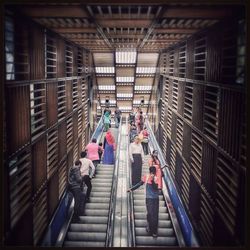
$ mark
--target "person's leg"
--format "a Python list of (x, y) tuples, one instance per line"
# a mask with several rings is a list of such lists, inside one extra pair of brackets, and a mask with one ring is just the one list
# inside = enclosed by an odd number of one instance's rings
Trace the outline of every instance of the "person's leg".
[(78, 217), (81, 215), (83, 215), (84, 209), (84, 194), (82, 193), (80, 188), (76, 188), (72, 190), (72, 192), (74, 199), (75, 204), (74, 205), (74, 213), (72, 221), (74, 222), (78, 222), (80, 218)]
[(145, 153), (146, 151), (145, 155), (148, 155), (148, 142), (146, 142), (145, 145)]
[(158, 235), (157, 234), (158, 228), (158, 224), (159, 208), (159, 199), (152, 199), (152, 208), (153, 214), (150, 216), (152, 216), (151, 221), (152, 234)]
[(154, 210), (153, 212), (152, 205), (152, 199), (148, 198), (146, 198), (146, 202), (147, 218), (147, 232), (152, 233), (153, 230), (152, 225), (152, 217)]
[(88, 201), (89, 199), (92, 187), (91, 180), (89, 176), (87, 175), (85, 175), (84, 178), (85, 183), (87, 186), (86, 200)]

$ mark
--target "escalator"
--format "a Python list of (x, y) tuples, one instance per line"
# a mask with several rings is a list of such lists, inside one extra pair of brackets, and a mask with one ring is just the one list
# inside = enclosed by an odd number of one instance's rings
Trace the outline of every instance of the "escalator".
[[(98, 164), (95, 178), (92, 179), (92, 189), (90, 197), (90, 202), (85, 204), (85, 208), (84, 215), (80, 217), (80, 223), (70, 223), (68, 229), (64, 242), (63, 246), (68, 247), (105, 247), (107, 244), (107, 231), (109, 222), (110, 212), (110, 204), (112, 192), (112, 188), (114, 169), (114, 165), (110, 165)], [(118, 135), (118, 129), (111, 128), (112, 133), (117, 141)], [(103, 135), (101, 140), (98, 140), (103, 142)]]
[[(155, 247), (178, 246), (177, 240), (170, 217), (165, 201), (164, 196), (161, 194), (159, 197), (159, 211), (158, 232), (158, 236), (159, 237), (155, 238), (148, 234), (146, 230), (147, 223), (146, 214), (146, 208), (144, 190), (145, 188), (144, 185), (139, 188), (133, 192), (133, 202), (134, 206), (133, 207), (134, 212), (135, 246), (138, 247)], [(150, 156), (145, 156), (146, 165), (144, 162), (142, 170), (142, 175), (147, 174), (149, 170), (148, 163), (147, 163)]]

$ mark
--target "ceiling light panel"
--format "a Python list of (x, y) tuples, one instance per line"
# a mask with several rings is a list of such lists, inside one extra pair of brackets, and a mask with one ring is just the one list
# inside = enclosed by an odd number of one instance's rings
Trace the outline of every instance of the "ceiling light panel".
[(135, 49), (128, 49), (126, 50), (117, 50), (115, 54), (116, 62), (118, 64), (135, 64), (136, 60), (137, 53)]
[(100, 90), (115, 90), (115, 85), (99, 85), (98, 88)]
[(156, 72), (156, 67), (137, 67), (136, 69), (136, 73), (139, 74), (155, 74)]
[(117, 97), (120, 98), (132, 98), (133, 97), (133, 93), (117, 93)]
[(134, 77), (116, 77), (116, 82), (125, 83), (134, 82)]
[(135, 90), (142, 91), (148, 91), (152, 90), (152, 86), (140, 86), (136, 85), (135, 88)]
[(95, 72), (98, 74), (114, 74), (115, 72), (115, 68), (113, 67), (95, 67)]

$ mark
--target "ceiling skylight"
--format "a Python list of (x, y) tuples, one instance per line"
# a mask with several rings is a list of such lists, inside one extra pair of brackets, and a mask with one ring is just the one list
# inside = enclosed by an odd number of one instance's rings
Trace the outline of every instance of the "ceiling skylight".
[(156, 67), (137, 67), (136, 69), (136, 73), (139, 74), (152, 74), (156, 73)]
[(136, 57), (137, 53), (135, 49), (125, 49), (121, 50), (117, 50), (116, 53), (116, 63), (119, 64), (135, 64), (136, 60)]
[(99, 85), (98, 88), (100, 90), (115, 90), (115, 85)]
[(135, 85), (135, 90), (139, 91), (137, 90), (142, 91), (147, 91), (152, 90), (152, 86), (147, 86)]
[(115, 68), (113, 67), (95, 67), (95, 72), (98, 74), (114, 74), (115, 72)]
[(116, 82), (125, 82), (123, 83), (130, 82), (134, 82), (134, 77), (116, 77)]
[(133, 96), (133, 94), (131, 93), (117, 93), (117, 97), (120, 98), (132, 98)]

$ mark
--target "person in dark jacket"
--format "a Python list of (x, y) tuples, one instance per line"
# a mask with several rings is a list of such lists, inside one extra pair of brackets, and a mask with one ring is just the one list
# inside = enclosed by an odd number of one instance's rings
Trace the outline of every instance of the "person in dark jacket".
[(149, 174), (143, 176), (141, 181), (136, 184), (127, 190), (127, 192), (130, 192), (135, 190), (141, 186), (141, 185), (145, 184), (146, 201), (147, 217), (147, 226), (146, 231), (152, 235), (153, 237), (157, 237), (158, 226), (159, 208), (159, 201), (158, 182), (158, 178), (156, 175), (156, 168), (152, 165), (149, 169)]
[(81, 174), (80, 172), (81, 162), (78, 160), (77, 160), (74, 165), (74, 166), (69, 169), (68, 176), (68, 180), (69, 190), (72, 194), (74, 198), (75, 203), (74, 206), (74, 214), (72, 220), (73, 223), (76, 223), (80, 221), (80, 217), (79, 216), (83, 215), (84, 211), (85, 200), (85, 196), (80, 187), (82, 180)]

